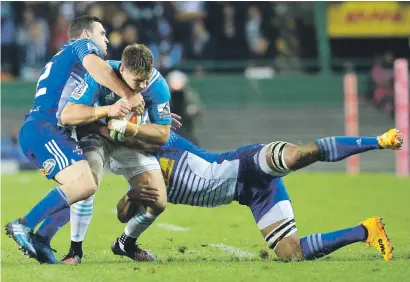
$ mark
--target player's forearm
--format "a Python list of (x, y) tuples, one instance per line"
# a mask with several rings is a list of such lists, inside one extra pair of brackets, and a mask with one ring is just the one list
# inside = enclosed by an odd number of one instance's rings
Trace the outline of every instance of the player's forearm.
[[(120, 144), (123, 146), (133, 149), (148, 151), (153, 151), (157, 150), (160, 146), (161, 145), (149, 144), (145, 142), (134, 138), (130, 138)], [(110, 136), (109, 130), (107, 126), (102, 124), (93, 123), (91, 128), (92, 132), (100, 135), (112, 141), (113, 141)]]
[(118, 95), (122, 97), (130, 98), (127, 93), (132, 93), (126, 91), (128, 87), (118, 76), (110, 65), (106, 62), (97, 56), (92, 54), (85, 56), (83, 64), (87, 71), (95, 80), (99, 84), (108, 88)]
[(108, 116), (108, 106), (100, 107), (92, 107), (85, 105), (81, 104), (77, 104), (68, 102), (64, 108), (61, 114), (60, 120), (63, 125), (82, 125), (91, 123)]
[(138, 133), (133, 138), (144, 142), (147, 143), (155, 145), (164, 145), (167, 141), (169, 137), (170, 133), (170, 126), (168, 125), (150, 124), (142, 124), (139, 128)]

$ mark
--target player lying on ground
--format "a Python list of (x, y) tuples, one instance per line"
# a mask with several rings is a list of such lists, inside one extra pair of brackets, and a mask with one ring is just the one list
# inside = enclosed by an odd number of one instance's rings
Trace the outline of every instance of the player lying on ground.
[[(144, 108), (144, 102), (141, 95), (137, 95), (120, 79), (113, 72), (111, 68), (101, 57), (106, 56), (108, 39), (106, 37), (105, 31), (99, 19), (95, 17), (81, 16), (73, 21), (70, 25), (68, 33), (70, 39), (46, 65), (40, 76), (37, 84), (33, 107), (27, 115), (19, 133), (19, 142), (22, 151), (30, 161), (38, 167), (47, 178), (55, 180), (58, 186), (51, 191), (40, 201), (22, 218), (11, 222), (6, 225), (6, 234), (13, 238), (27, 256), (36, 258), (39, 247), (48, 253), (52, 253), (50, 247), (32, 234), (33, 229), (48, 216), (54, 214), (76, 202), (87, 198), (94, 194), (97, 188), (88, 163), (76, 140), (72, 138), (69, 128), (63, 127), (60, 118), (60, 114), (73, 90), (79, 85), (84, 84), (84, 77), (87, 72), (97, 81), (109, 88), (120, 96), (125, 97), (123, 110), (127, 113), (135, 106), (136, 111), (142, 113)], [(118, 107), (113, 107), (110, 113), (112, 117), (122, 117), (122, 113)], [(95, 114), (95, 108), (91, 112)], [(106, 117), (109, 113), (103, 113)]]
[[(351, 155), (374, 149), (390, 148), (391, 149), (400, 149), (403, 141), (400, 132), (394, 129), (378, 137), (327, 137), (305, 146), (298, 146), (285, 142), (274, 142), (266, 145), (258, 144), (242, 147), (232, 152), (213, 154), (197, 147), (187, 140), (173, 133), (169, 142), (158, 150), (157, 154), (168, 188), (168, 199), (169, 203), (208, 207), (229, 204), (234, 200), (250, 208), (261, 233), (279, 258), (303, 260), (319, 258), (347, 245), (357, 242), (364, 242), (378, 250), (386, 261), (392, 259), (392, 247), (379, 217), (369, 218), (357, 226), (328, 233), (317, 233), (302, 238), (298, 236), (291, 202), (281, 178), (292, 171), (305, 167), (317, 161), (339, 161)], [(139, 202), (127, 193), (119, 202), (117, 206), (118, 217), (121, 222), (127, 222), (126, 232), (132, 227), (130, 219), (138, 208)], [(124, 232), (112, 245), (113, 254), (131, 257), (136, 260), (133, 250), (136, 241)], [(357, 139), (361, 141), (361, 145), (356, 144)]]
[[(292, 171), (305, 167), (317, 161), (331, 162), (339, 161), (349, 156), (371, 150), (384, 149), (399, 149), (403, 141), (398, 130), (392, 130), (378, 137), (331, 137), (320, 139), (310, 145), (298, 146), (285, 142), (274, 142), (266, 145), (262, 144), (251, 145), (239, 148), (235, 151), (218, 154), (211, 153), (201, 149), (171, 131), (171, 139), (157, 150), (156, 156), (160, 163), (168, 189), (168, 201), (172, 203), (206, 207), (211, 207), (228, 204), (235, 200), (241, 204), (249, 206), (262, 233), (270, 248), (274, 249), (277, 255), (282, 258), (311, 259), (322, 257), (348, 244), (363, 241), (374, 247), (381, 252), (385, 260), (391, 260), (392, 248), (379, 218), (369, 218), (358, 226), (328, 233), (315, 234), (300, 239), (297, 235), (292, 206), (281, 178)], [(140, 261), (136, 244), (137, 237), (129, 236), (137, 229), (134, 211), (138, 210), (139, 203), (134, 205), (139, 196), (128, 193), (118, 204), (118, 218), (127, 224), (125, 231), (114, 243), (112, 247), (114, 254), (127, 256), (134, 260)], [(135, 148), (153, 149), (139, 141), (127, 141), (124, 145)], [(72, 258), (64, 262), (73, 264), (81, 262), (82, 251), (69, 254)], [(101, 125), (99, 133), (103, 136), (108, 136), (107, 128)], [(149, 184), (144, 187), (149, 194)]]

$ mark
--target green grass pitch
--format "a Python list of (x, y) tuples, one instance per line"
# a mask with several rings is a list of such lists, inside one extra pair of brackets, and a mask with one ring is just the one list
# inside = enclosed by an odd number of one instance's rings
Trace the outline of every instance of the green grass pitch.
[[(126, 192), (127, 186), (124, 180), (118, 176), (106, 175), (95, 199), (94, 216), (83, 245), (85, 253), (83, 264), (78, 266), (60, 265), (40, 265), (34, 260), (22, 256), (13, 240), (5, 236), (2, 229), (1, 248), (2, 281), (68, 281), (73, 282), (88, 281), (410, 281), (410, 179), (397, 179), (394, 175), (372, 174), (363, 174), (359, 176), (347, 176), (342, 174), (296, 173), (284, 178), (294, 206), (299, 235), (304, 236), (311, 233), (325, 232), (352, 226), (372, 215), (383, 216), (387, 231), (395, 249), (393, 261), (386, 263), (375, 249), (367, 249), (366, 244), (358, 243), (342, 249), (325, 258), (316, 261), (289, 263), (275, 261), (273, 253), (268, 260), (259, 255), (268, 249), (248, 209), (235, 203), (231, 205), (212, 209), (170, 205), (167, 209), (139, 240), (143, 248), (148, 248), (160, 258), (160, 262), (138, 263), (111, 254), (110, 247), (112, 241), (124, 230), (124, 225), (118, 222), (113, 211), (119, 198)], [(9, 221), (25, 214), (53, 185), (52, 181), (47, 181), (37, 172), (2, 177), (1, 220), (2, 227)], [(61, 258), (67, 252), (69, 244), (69, 227), (60, 230), (52, 242), (52, 247), (58, 250), (57, 257)], [(166, 224), (182, 227), (184, 231), (176, 231), (165, 228)]]

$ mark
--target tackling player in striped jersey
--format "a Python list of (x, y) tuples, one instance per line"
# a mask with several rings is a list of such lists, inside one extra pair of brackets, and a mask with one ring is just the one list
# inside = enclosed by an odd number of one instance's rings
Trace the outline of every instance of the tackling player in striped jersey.
[[(322, 257), (344, 246), (357, 242), (364, 242), (378, 250), (386, 261), (392, 259), (392, 247), (379, 217), (372, 217), (353, 227), (326, 233), (313, 234), (302, 238), (298, 236), (292, 205), (281, 177), (289, 173), (318, 161), (331, 162), (339, 161), (349, 156), (371, 150), (388, 149), (396, 150), (401, 148), (403, 142), (399, 130), (393, 129), (378, 137), (329, 137), (317, 140), (310, 145), (298, 146), (286, 142), (278, 141), (267, 144), (255, 144), (242, 147), (234, 151), (217, 154), (208, 152), (197, 147), (187, 140), (172, 132), (167, 143), (159, 148), (137, 140), (130, 140), (123, 143), (125, 146), (147, 150), (155, 149), (168, 190), (168, 199), (169, 203), (206, 207), (214, 207), (228, 204), (235, 201), (250, 208), (260, 231), (270, 247), (280, 258), (287, 259), (308, 260)], [(140, 195), (129, 193), (119, 201), (117, 208), (119, 220), (127, 225), (124, 233), (113, 242), (112, 249), (114, 254), (128, 257), (137, 261), (141, 260), (135, 251), (135, 239), (128, 236), (135, 228), (140, 228), (135, 223), (138, 219), (140, 204)], [(147, 184), (143, 184), (142, 191), (155, 196), (155, 191)], [(106, 127), (99, 126), (99, 134), (108, 138), (109, 134)], [(80, 260), (71, 260), (70, 263), (80, 263)]]
[[(326, 137), (306, 146), (297, 146), (286, 142), (278, 141), (267, 144), (257, 144), (241, 147), (234, 151), (217, 154), (211, 153), (197, 147), (187, 140), (174, 133), (166, 144), (156, 152), (168, 189), (168, 199), (169, 203), (206, 207), (213, 207), (229, 204), (234, 200), (250, 208), (260, 231), (270, 247), (282, 259), (313, 259), (322, 257), (344, 246), (357, 242), (364, 242), (378, 250), (386, 261), (392, 259), (392, 247), (379, 217), (368, 218), (357, 226), (327, 233), (313, 234), (300, 239), (298, 235), (291, 202), (281, 178), (293, 171), (307, 166), (317, 161), (332, 162), (339, 161), (349, 156), (371, 150), (384, 149), (399, 150), (403, 142), (399, 130), (392, 129), (379, 137)], [(117, 206), (118, 217), (121, 222), (128, 222), (126, 228), (130, 228), (129, 223), (138, 208), (138, 199), (127, 193), (119, 202)], [(136, 259), (131, 252), (127, 253), (118, 248), (118, 237), (112, 246), (113, 254), (124, 255)], [(130, 141), (127, 146), (148, 148), (144, 144)]]

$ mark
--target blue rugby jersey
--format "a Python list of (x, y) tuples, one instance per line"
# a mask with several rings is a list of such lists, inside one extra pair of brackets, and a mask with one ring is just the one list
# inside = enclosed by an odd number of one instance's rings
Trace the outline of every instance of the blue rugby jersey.
[(74, 89), (80, 85), (84, 84), (84, 78), (86, 71), (82, 64), (82, 62), (85, 56), (92, 53), (102, 57), (102, 52), (94, 41), (87, 39), (69, 40), (50, 61), (45, 66), (40, 76), (37, 84), (33, 107), (26, 116), (26, 120), (46, 120), (53, 124), (57, 125), (59, 116), (68, 99), (71, 95)]

